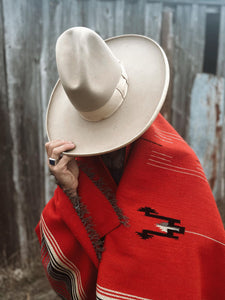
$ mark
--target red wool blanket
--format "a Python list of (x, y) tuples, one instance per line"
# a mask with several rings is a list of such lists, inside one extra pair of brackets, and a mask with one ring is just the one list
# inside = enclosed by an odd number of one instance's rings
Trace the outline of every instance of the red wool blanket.
[(123, 175), (118, 188), (107, 169), (99, 157), (78, 159), (80, 167), (79, 188), (79, 198), (71, 201), (58, 186), (53, 197), (46, 206), (36, 230), (41, 246), (42, 261), (48, 278), (55, 291), (64, 299), (112, 299), (141, 300), (212, 299), (225, 299), (225, 238), (224, 229), (216, 205), (200, 163), (191, 149), (170, 125), (159, 115), (148, 131), (131, 146)]

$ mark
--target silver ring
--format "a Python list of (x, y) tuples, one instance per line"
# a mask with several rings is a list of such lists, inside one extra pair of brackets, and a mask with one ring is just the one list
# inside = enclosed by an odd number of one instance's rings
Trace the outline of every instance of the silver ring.
[(57, 162), (58, 164), (59, 159), (55, 159), (50, 157), (49, 160), (49, 164), (53, 166), (56, 166)]

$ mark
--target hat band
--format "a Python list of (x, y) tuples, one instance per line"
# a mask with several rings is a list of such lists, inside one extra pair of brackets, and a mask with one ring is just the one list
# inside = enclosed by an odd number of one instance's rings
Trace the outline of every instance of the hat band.
[(121, 67), (121, 75), (117, 85), (114, 91), (112, 96), (110, 98), (104, 105), (97, 109), (92, 111), (85, 112), (79, 111), (80, 114), (83, 119), (90, 121), (99, 121), (105, 119), (109, 117), (120, 107), (124, 100), (126, 96), (128, 88), (128, 78), (127, 74), (123, 65), (119, 62)]

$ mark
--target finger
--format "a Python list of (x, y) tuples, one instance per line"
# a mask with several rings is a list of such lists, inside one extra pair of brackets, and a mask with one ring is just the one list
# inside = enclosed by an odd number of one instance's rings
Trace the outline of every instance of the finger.
[(59, 167), (63, 167), (67, 165), (70, 161), (75, 160), (75, 158), (73, 156), (63, 155), (58, 164)]
[(51, 154), (50, 152), (50, 157), (56, 159), (58, 159), (59, 158), (61, 153), (65, 151), (74, 149), (75, 147), (75, 145), (74, 144), (70, 142), (71, 143), (67, 143), (54, 148), (53, 147)]
[(50, 141), (45, 144), (45, 146), (48, 157), (50, 157), (50, 155), (52, 152), (52, 151), (54, 148), (66, 143), (66, 141), (62, 140), (52, 140), (54, 141)]

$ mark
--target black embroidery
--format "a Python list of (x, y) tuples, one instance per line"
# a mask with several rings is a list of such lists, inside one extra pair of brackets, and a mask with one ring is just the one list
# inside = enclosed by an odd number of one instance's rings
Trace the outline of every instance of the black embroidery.
[(140, 236), (142, 239), (146, 240), (153, 237), (154, 235), (171, 238), (176, 239), (178, 239), (178, 236), (174, 235), (175, 233), (178, 234), (184, 234), (185, 230), (185, 227), (182, 227), (175, 224), (176, 223), (180, 224), (181, 221), (177, 219), (172, 218), (159, 215), (155, 210), (149, 207), (142, 207), (137, 210), (145, 213), (145, 216), (150, 217), (157, 219), (165, 220), (168, 222), (163, 222), (156, 224), (156, 228), (157, 227), (162, 231), (156, 231), (145, 229), (142, 230), (142, 232), (136, 232), (136, 234)]
[(148, 230), (142, 230), (141, 234), (140, 232), (136, 232), (142, 239), (146, 240), (153, 237), (155, 235), (149, 234), (152, 232)]
[(69, 198), (75, 210), (86, 230), (93, 246), (96, 253), (98, 259), (101, 260), (102, 253), (104, 250), (104, 239), (102, 239), (96, 230), (95, 227), (94, 223), (90, 214), (86, 206), (81, 200), (81, 198), (77, 195), (75, 196), (70, 196)]
[(151, 213), (158, 214), (158, 212), (156, 210), (149, 207), (141, 207), (143, 208), (139, 208), (138, 211), (145, 212), (145, 216), (150, 216)]

